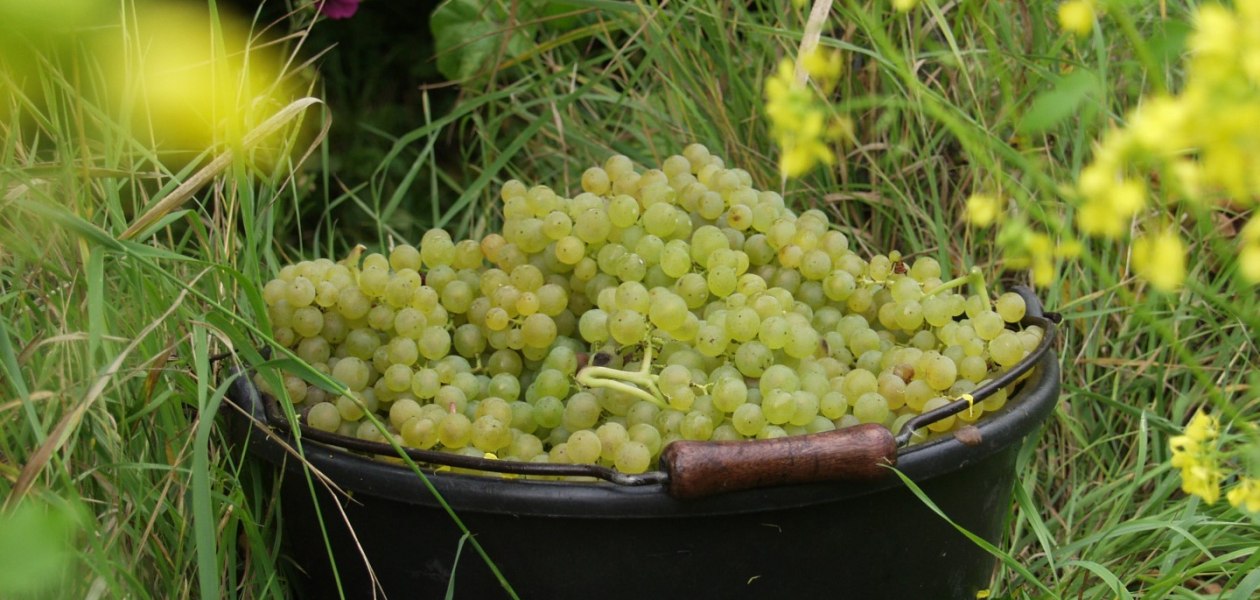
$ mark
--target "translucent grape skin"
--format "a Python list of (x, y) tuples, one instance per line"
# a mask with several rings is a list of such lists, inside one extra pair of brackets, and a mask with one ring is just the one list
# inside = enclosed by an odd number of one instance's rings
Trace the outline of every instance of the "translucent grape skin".
[[(942, 406), (1025, 358), (1045, 333), (1035, 326), (1020, 328), (1028, 308), (1022, 295), (1006, 292), (991, 300), (980, 285), (968, 291), (942, 280), (946, 266), (926, 256), (910, 260), (895, 252), (863, 258), (820, 209), (795, 213), (778, 193), (754, 189), (750, 173), (733, 168), (695, 143), (653, 169), (642, 170), (624, 155), (584, 170), (574, 193), (511, 179), (501, 187), (503, 232), (458, 241), (441, 229), (428, 230), (416, 244), (400, 243), (378, 252), (287, 265), (261, 289), (275, 341), (350, 390), (341, 397), (287, 374), (282, 384), (311, 427), (380, 441), (391, 435), (410, 446), (525, 460), (608, 465), (631, 474), (652, 469), (664, 445), (678, 439), (763, 439), (875, 423), (896, 428), (914, 415)], [(933, 423), (915, 442), (974, 421), (1006, 404), (1003, 390), (964, 415)], [(614, 373), (580, 383), (588, 366)], [(383, 431), (370, 423), (369, 412), (387, 424)]]

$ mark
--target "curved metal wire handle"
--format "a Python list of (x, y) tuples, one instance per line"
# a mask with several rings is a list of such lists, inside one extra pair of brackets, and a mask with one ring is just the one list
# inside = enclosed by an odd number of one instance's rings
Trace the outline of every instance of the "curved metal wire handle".
[[(627, 474), (608, 467), (588, 464), (581, 465), (525, 462), (475, 457), (430, 450), (403, 448), (404, 452), (417, 463), (516, 475), (592, 477), (620, 485), (637, 486), (668, 483), (670, 474), (662, 471), (653, 471), (640, 474)], [(915, 430), (959, 413), (996, 392), (1014, 383), (1031, 370), (1041, 358), (1054, 345), (1057, 323), (1062, 319), (1057, 313), (1046, 312), (1041, 315), (1026, 315), (1021, 321), (1022, 326), (1036, 325), (1043, 328), (1043, 338), (1036, 348), (1013, 367), (987, 383), (976, 388), (969, 395), (936, 409), (909, 419), (895, 438), (898, 448), (906, 448)], [(394, 448), (387, 444), (358, 439), (327, 432), (299, 423), (297, 430), (298, 435), (310, 440), (355, 451), (384, 456), (397, 456)], [(250, 388), (263, 398), (268, 424), (279, 430), (293, 433), (293, 428), (272, 396), (259, 392), (251, 384)]]

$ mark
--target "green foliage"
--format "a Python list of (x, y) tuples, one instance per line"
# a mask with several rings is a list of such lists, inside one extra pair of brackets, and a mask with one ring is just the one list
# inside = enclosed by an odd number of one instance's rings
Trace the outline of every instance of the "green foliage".
[(489, 73), (503, 60), (523, 53), (531, 47), (535, 28), (521, 24), (535, 17), (531, 2), (521, 3), (522, 12), (514, 15), (505, 10), (498, 0), (446, 0), (430, 16), (430, 26), (437, 49), (437, 66), (440, 72), (449, 79), (457, 81), (468, 79), (476, 75)]
[(26, 500), (7, 510), (0, 510), (0, 595), (7, 598), (44, 596), (51, 597), (52, 591), (58, 589), (73, 560), (73, 540), (80, 527), (75, 514), (62, 506), (46, 505), (38, 501)]
[(1053, 82), (1053, 87), (1035, 98), (1018, 123), (1017, 130), (1023, 133), (1039, 134), (1047, 131), (1059, 125), (1076, 113), (1084, 102), (1092, 97), (1096, 97), (1101, 91), (1100, 82), (1095, 74), (1087, 70), (1077, 70)]

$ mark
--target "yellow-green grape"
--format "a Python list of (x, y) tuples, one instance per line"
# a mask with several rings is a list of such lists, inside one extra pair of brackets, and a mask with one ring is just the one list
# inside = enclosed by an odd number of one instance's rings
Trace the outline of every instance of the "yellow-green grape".
[(361, 419), (364, 414), (365, 409), (361, 400), (349, 395), (344, 395), (337, 398), (335, 405), (340, 417), (343, 422), (356, 422)]
[(417, 345), (420, 354), (425, 358), (429, 360), (437, 360), (445, 356), (449, 353), (451, 342), (450, 335), (446, 330), (439, 327), (428, 327), (423, 332)]
[(1017, 323), (1021, 321), (1026, 313), (1026, 304), (1022, 296), (1011, 292), (1007, 292), (998, 297), (995, 303), (995, 308), (998, 315), (1007, 323)]
[(562, 263), (568, 265), (575, 265), (585, 257), (586, 245), (580, 238), (571, 235), (567, 235), (557, 240), (554, 249), (556, 259)]
[(293, 375), (285, 375), (283, 381), (290, 400), (294, 404), (300, 404), (306, 399), (307, 391), (307, 385), (303, 380)]
[[(931, 431), (940, 432), (947, 431), (954, 426), (955, 416), (950, 416), (929, 424), (928, 427)], [(928, 400), (923, 406), (922, 412), (926, 413), (944, 406), (950, 403), (949, 399), (938, 396)]]
[(408, 366), (401, 364), (392, 364), (382, 375), (382, 379), (386, 382), (385, 384), (388, 389), (395, 392), (402, 392), (410, 389), (412, 380), (413, 373)]
[(1005, 324), (1001, 317), (995, 312), (991, 310), (986, 310), (972, 318), (973, 325), (975, 333), (982, 339), (986, 341), (991, 341), (1000, 335), (1005, 329)]
[(422, 413), (422, 409), (420, 405), (416, 400), (409, 398), (401, 398), (391, 403), (389, 411), (389, 422), (397, 429), (401, 431), (406, 423), (412, 419), (420, 417)]
[(419, 251), (413, 246), (406, 244), (402, 244), (394, 247), (389, 256), (389, 265), (393, 270), (398, 271), (405, 269), (409, 269), (419, 271), (421, 267), (421, 259)]
[(1010, 331), (1005, 331), (989, 342), (989, 353), (995, 363), (1003, 367), (1010, 367), (1020, 362), (1025, 354), (1025, 350), (1018, 334)]
[(708, 415), (699, 411), (691, 411), (685, 416), (681, 424), (679, 432), (685, 440), (706, 441), (712, 438), (715, 425), (712, 418)]
[(609, 321), (608, 326), (609, 332), (614, 340), (623, 345), (629, 345), (636, 344), (642, 340), (646, 334), (646, 322), (643, 314), (633, 310), (621, 309), (616, 312)]
[(820, 407), (820, 400), (818, 396), (807, 390), (798, 390), (792, 394), (794, 402), (794, 412), (789, 421), (790, 425), (801, 426), (808, 426), (819, 415)]
[[(1006, 388), (1001, 388), (985, 399), (983, 403), (985, 411), (992, 412), (1001, 409), (1005, 404), (1008, 398), (1008, 393)], [(982, 385), (989, 382), (984, 380), (977, 385)]]
[(766, 419), (763, 413), (760, 405), (748, 403), (750, 404), (744, 404), (737, 408), (731, 417), (731, 423), (738, 433), (744, 436), (749, 437), (755, 436), (766, 424)]
[(582, 429), (571, 433), (567, 441), (567, 456), (573, 464), (592, 464), (599, 460), (602, 450), (602, 443), (599, 437), (595, 432), (588, 429)]
[(618, 471), (630, 474), (642, 473), (648, 470), (653, 454), (648, 445), (640, 441), (629, 440), (619, 446), (615, 452), (614, 465)]
[(367, 316), (368, 325), (378, 331), (389, 332), (393, 329), (395, 313), (393, 309), (387, 305), (377, 304), (369, 312)]
[(547, 348), (555, 341), (557, 334), (557, 327), (555, 321), (550, 317), (540, 312), (527, 316), (521, 326), (521, 332), (525, 345), (535, 348)]
[(548, 316), (555, 317), (565, 311), (569, 303), (569, 295), (564, 286), (553, 283), (547, 283), (542, 286), (535, 292), (538, 302), (538, 311)]
[(332, 370), (332, 376), (352, 390), (357, 391), (362, 390), (368, 385), (371, 372), (368, 364), (356, 357), (347, 357), (338, 361)]
[(651, 322), (665, 331), (675, 331), (681, 328), (687, 320), (688, 312), (686, 302), (679, 296), (669, 291), (665, 291), (650, 303), (648, 311)]
[(601, 195), (608, 193), (611, 188), (611, 184), (610, 175), (603, 169), (599, 167), (591, 167), (582, 174), (581, 181), (581, 185), (583, 190), (590, 193)]
[(317, 336), (322, 330), (324, 323), (323, 313), (317, 307), (309, 306), (304, 306), (295, 310), (291, 318), (291, 327), (297, 335), (308, 338)]
[(528, 433), (524, 433), (515, 436), (509, 445), (506, 455), (509, 459), (528, 462), (539, 456), (545, 456), (543, 442), (536, 436)]
[(342, 316), (348, 320), (352, 321), (365, 317), (370, 310), (372, 305), (371, 301), (358, 287), (346, 287), (338, 294), (337, 307)]
[(312, 406), (307, 414), (307, 424), (316, 429), (328, 432), (335, 432), (341, 426), (342, 418), (337, 406), (330, 402), (321, 402)]
[(767, 422), (777, 425), (781, 425), (791, 420), (796, 408), (795, 401), (791, 392), (780, 389), (773, 389), (767, 394), (763, 394), (761, 410)]
[(450, 449), (457, 449), (465, 447), (472, 441), (472, 422), (463, 413), (455, 412), (444, 417), (438, 427), (438, 438), (442, 445)]
[(337, 301), (338, 295), (342, 287), (330, 281), (323, 281), (316, 284), (316, 289), (315, 304), (326, 309), (335, 306)]
[(427, 319), (422, 311), (412, 307), (405, 307), (395, 313), (393, 327), (396, 335), (413, 339), (419, 339), (424, 330), (427, 326)]
[(572, 431), (594, 427), (600, 418), (602, 409), (596, 397), (588, 392), (580, 392), (570, 397), (564, 408), (562, 422), (564, 427)]
[(800, 359), (814, 356), (818, 352), (819, 346), (819, 338), (816, 332), (812, 328), (804, 327), (795, 328), (789, 337), (784, 347), (785, 353), (789, 356)]
[(889, 408), (887, 400), (877, 392), (869, 392), (859, 396), (853, 406), (853, 415), (857, 417), (860, 422), (865, 423), (883, 423), (889, 415)]
[(483, 452), (496, 452), (509, 446), (512, 441), (512, 431), (504, 421), (492, 415), (486, 415), (478, 418), (472, 423), (470, 440), (474, 447)]
[(629, 435), (625, 426), (619, 422), (611, 421), (603, 424), (598, 427), (595, 432), (600, 442), (600, 458), (605, 461), (615, 461), (619, 448), (629, 440)]
[(284, 298), (292, 307), (297, 308), (308, 306), (314, 301), (316, 293), (315, 285), (305, 277), (298, 276), (288, 283), (284, 290)]
[(312, 337), (304, 339), (298, 344), (297, 353), (300, 358), (309, 364), (326, 363), (331, 355), (331, 346), (325, 337)]
[(430, 418), (420, 417), (422, 418), (413, 418), (403, 424), (400, 429), (403, 439), (403, 443), (408, 446), (421, 449), (431, 449), (439, 443), (440, 425), (444, 419), (435, 420)]

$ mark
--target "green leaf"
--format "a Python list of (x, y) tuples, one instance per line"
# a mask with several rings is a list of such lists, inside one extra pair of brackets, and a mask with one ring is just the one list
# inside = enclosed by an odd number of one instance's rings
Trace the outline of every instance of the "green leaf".
[(506, 58), (524, 53), (532, 47), (536, 28), (532, 26), (524, 27), (519, 24), (534, 18), (530, 3), (518, 3), (520, 10), (509, 29), (508, 13), (500, 2), (493, 0), (446, 0), (435, 10), (430, 19), (430, 27), (434, 37), (438, 70), (450, 80), (465, 80), (487, 69), (494, 63), (501, 47)]
[(1187, 40), (1192, 28), (1188, 23), (1178, 20), (1168, 20), (1145, 42), (1155, 60), (1165, 65), (1169, 65), (1181, 59), (1186, 47)]
[(541, 24), (550, 31), (563, 32), (578, 28), (583, 24), (582, 11), (585, 7), (573, 2), (550, 0), (535, 2), (539, 7), (538, 14), (542, 19)]
[(29, 500), (23, 502), (6, 514), (0, 512), (0, 597), (11, 597), (21, 594), (32, 594), (56, 588), (70, 566), (73, 555), (71, 543), (73, 534), (77, 526), (73, 514), (63, 508), (51, 506)]
[(1052, 89), (1037, 96), (1018, 124), (1018, 130), (1022, 133), (1043, 133), (1076, 113), (1079, 106), (1090, 95), (1099, 93), (1101, 86), (1098, 78), (1093, 72), (1086, 70), (1076, 70), (1064, 77), (1058, 79)]

